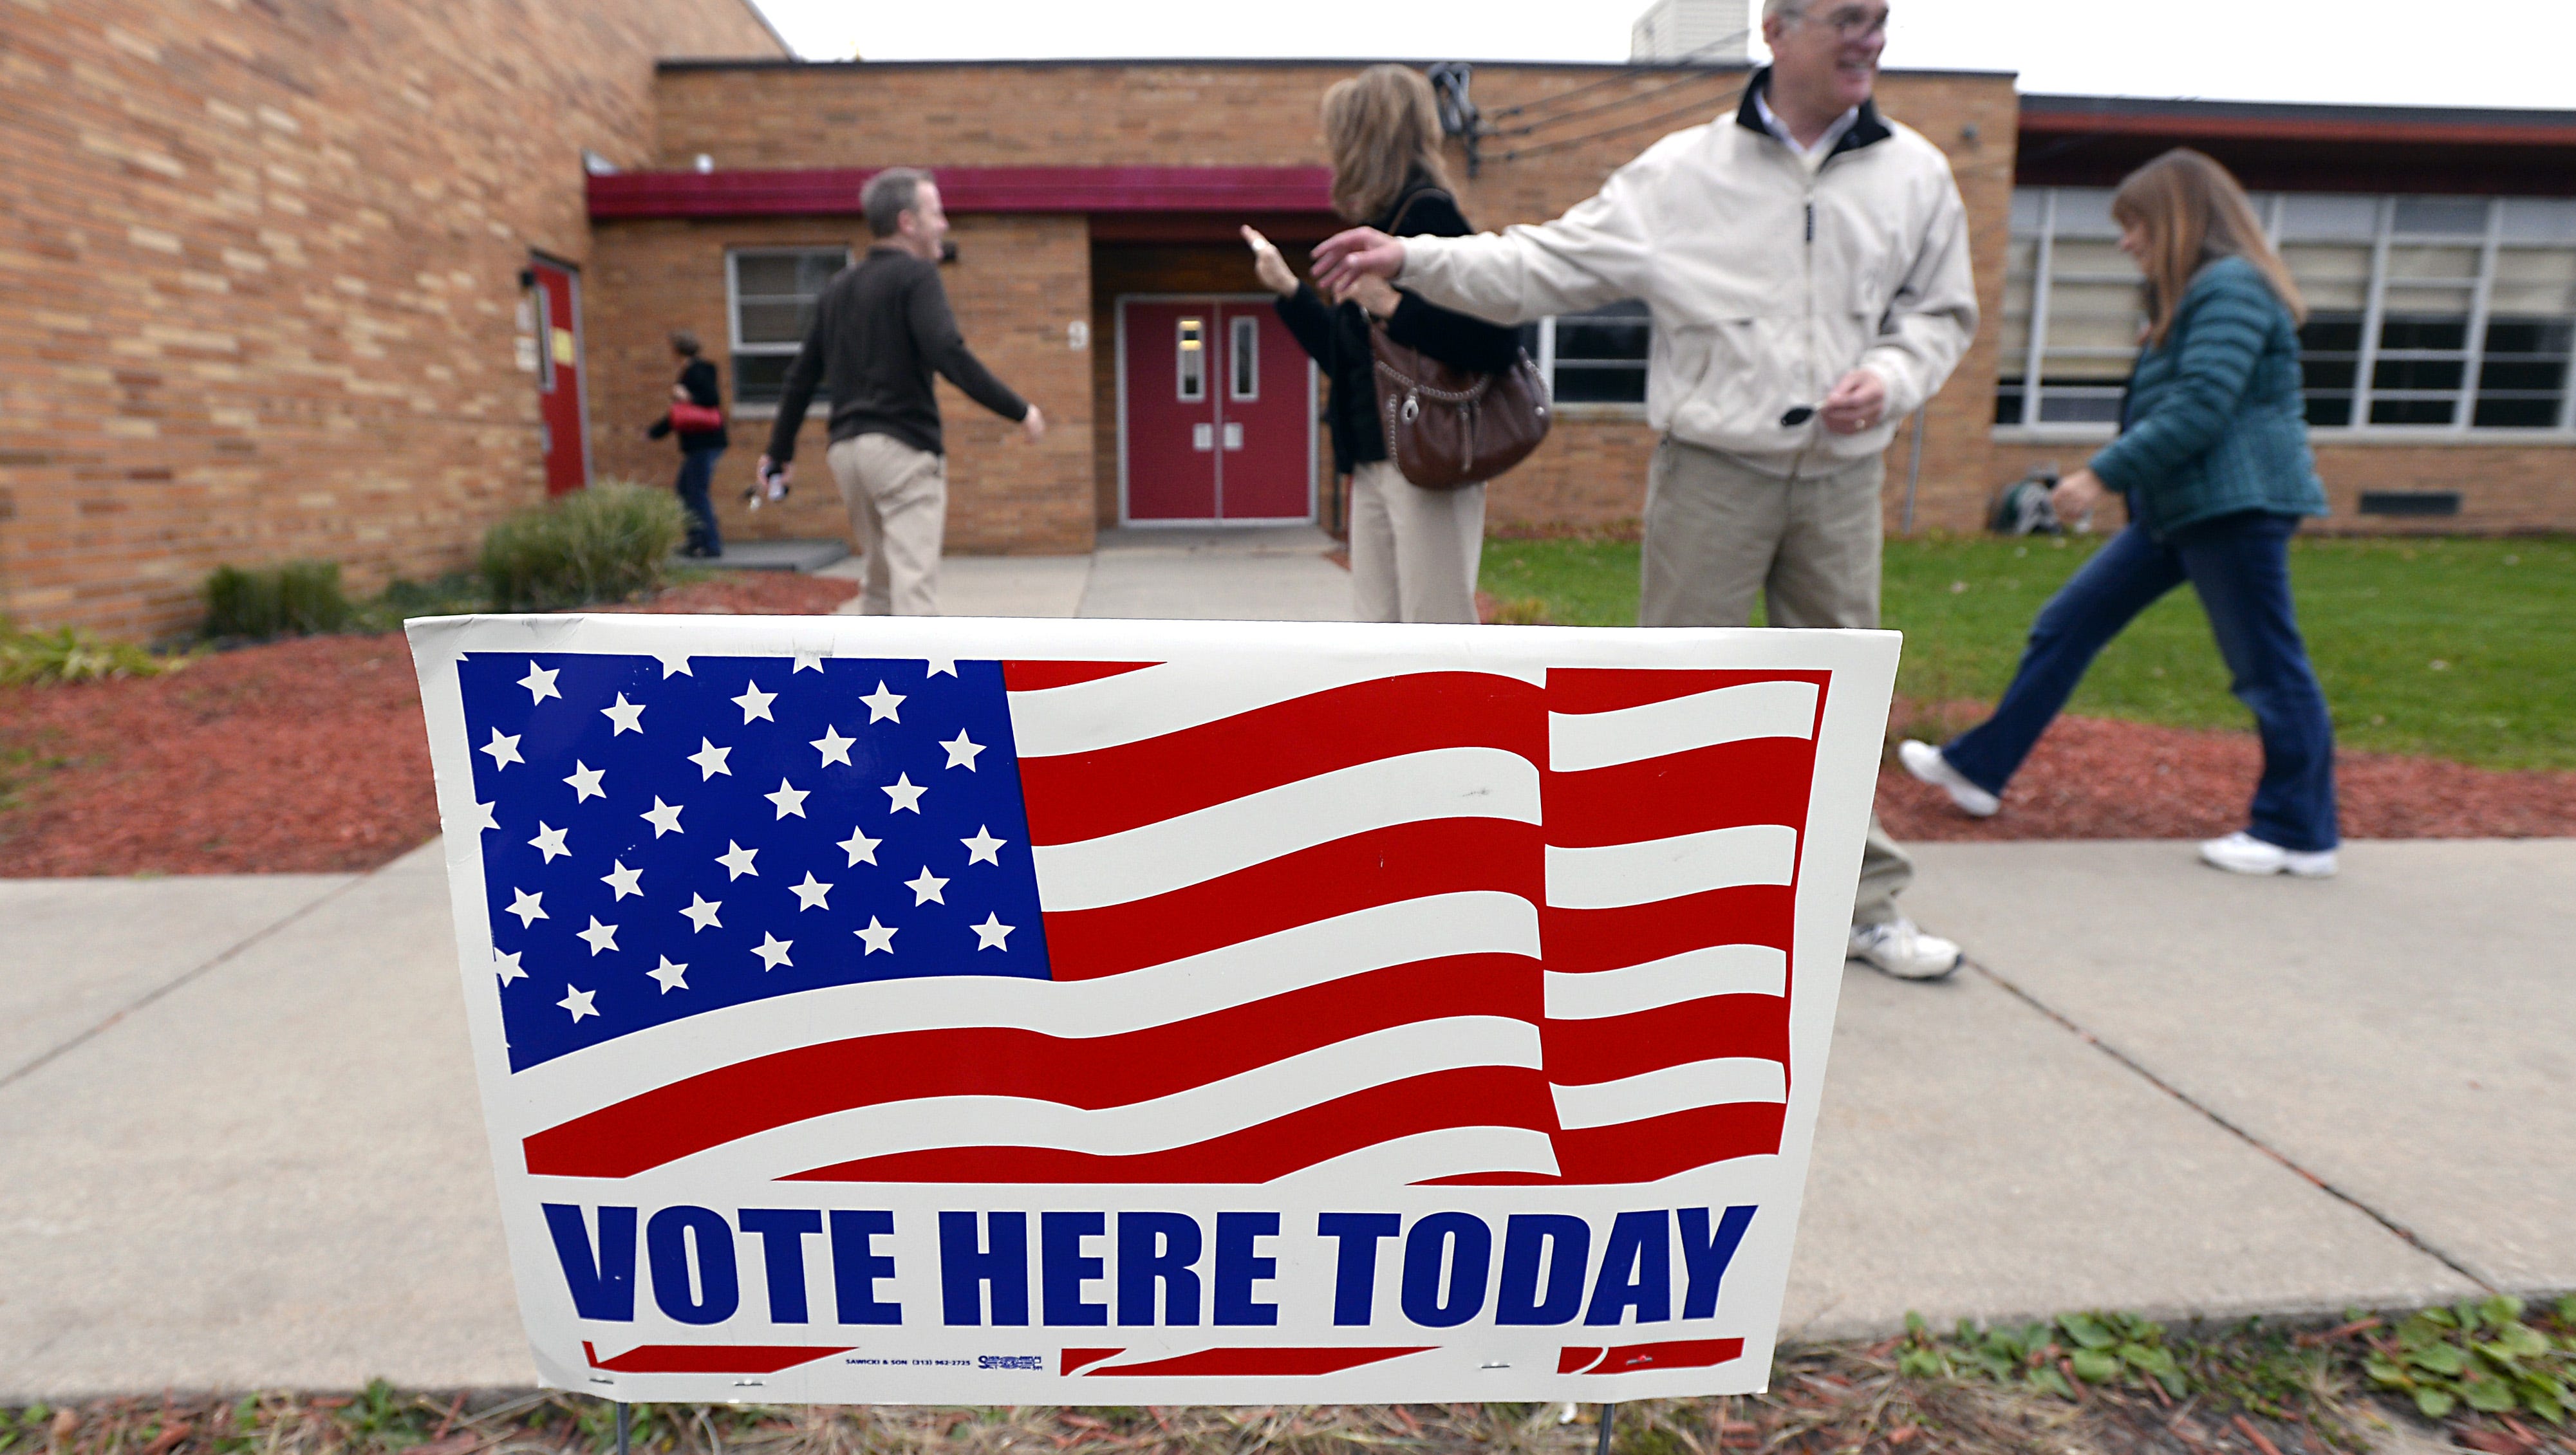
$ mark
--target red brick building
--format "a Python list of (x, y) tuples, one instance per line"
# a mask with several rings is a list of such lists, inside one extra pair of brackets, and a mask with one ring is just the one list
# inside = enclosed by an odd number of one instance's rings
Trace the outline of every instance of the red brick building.
[(309, 556), (342, 560), (358, 588), (460, 565), (490, 520), (543, 495), (539, 399), (527, 371), (521, 275), (538, 256), (585, 266), (592, 244), (583, 184), (585, 150), (623, 166), (657, 159), (657, 60), (674, 54), (781, 58), (787, 48), (743, 0), (52, 0), (0, 8), (0, 551), (0, 612), (31, 626), (73, 622), (121, 636), (159, 636), (193, 623), (198, 582), (213, 565)]
[[(970, 344), (1056, 424), (1038, 447), (948, 390), (955, 549), (1073, 553), (1122, 521), (1306, 518), (1330, 509), (1303, 361), (1278, 351), (1235, 228), (1249, 221), (1293, 249), (1331, 232), (1315, 101), (1352, 62), (793, 63), (740, 0), (644, 0), (547, 10), (537, 45), (473, 59), (404, 3), (371, 4), (357, 23), (319, 1), (290, 9), (57, 8), (0, 39), (1, 130), (34, 164), (0, 186), (0, 610), (142, 636), (186, 626), (195, 583), (212, 564), (315, 555), (343, 560), (358, 586), (459, 567), (497, 515), (589, 478), (668, 479), (672, 450), (641, 438), (672, 378), (667, 331), (693, 328), (723, 369), (737, 440), (717, 479), (730, 536), (825, 536), (843, 530), (809, 419), (805, 486), (787, 506), (746, 517), (739, 502), (810, 296), (865, 238), (856, 190), (872, 168), (906, 162), (939, 170), (962, 254), (946, 278)], [(1973, 530), (1994, 488), (2042, 459), (2074, 464), (2108, 433), (2136, 322), (2135, 276), (2108, 250), (2106, 189), (2133, 163), (2174, 143), (2206, 147), (2247, 177), (2312, 301), (2310, 411), (2339, 529), (2576, 529), (2576, 426), (2569, 417), (2569, 337), (2576, 315), (2576, 115), (2145, 103), (2018, 96), (2004, 74), (1890, 72), (1881, 104), (1950, 153), (1969, 211), (1986, 322), (1951, 383), (1891, 451), (1890, 523)], [(1660, 133), (1730, 109), (1745, 74), (1725, 68), (1501, 64), (1473, 68), (1477, 158), (1454, 144), (1466, 211), (1485, 228), (1552, 217)], [(1649, 436), (1639, 406), (1647, 321), (1619, 308), (1529, 331), (1563, 403), (1555, 435), (1491, 495), (1497, 527), (1613, 527), (1638, 515)]]

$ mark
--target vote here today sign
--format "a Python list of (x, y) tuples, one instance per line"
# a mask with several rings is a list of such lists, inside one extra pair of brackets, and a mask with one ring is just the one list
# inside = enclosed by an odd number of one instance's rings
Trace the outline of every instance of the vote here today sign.
[(520, 1301), (543, 1379), (618, 1399), (1112, 1404), (1627, 1398), (1760, 1389), (1776, 1334), (1898, 646), (1889, 633), (618, 615), (433, 619), (412, 624), (446, 836), (465, 1001)]

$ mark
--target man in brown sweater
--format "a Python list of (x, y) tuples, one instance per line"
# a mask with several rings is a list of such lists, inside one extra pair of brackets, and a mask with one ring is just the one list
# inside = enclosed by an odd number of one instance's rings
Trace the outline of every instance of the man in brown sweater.
[(947, 493), (942, 433), (932, 374), (943, 375), (982, 406), (1020, 424), (1033, 444), (1045, 433), (1044, 415), (992, 375), (966, 348), (937, 273), (948, 226), (935, 181), (913, 168), (890, 168), (870, 179), (860, 198), (876, 243), (858, 263), (835, 277), (818, 300), (815, 323), (789, 372), (759, 475), (789, 474), (798, 431), (818, 385), (825, 387), (830, 406), (828, 462), (843, 499), (864, 567), (863, 613), (934, 616)]

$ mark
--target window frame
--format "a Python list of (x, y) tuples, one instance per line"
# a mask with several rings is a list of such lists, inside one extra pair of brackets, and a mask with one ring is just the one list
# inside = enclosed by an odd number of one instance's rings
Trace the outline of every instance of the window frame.
[[(1558, 382), (1559, 356), (1557, 342), (1559, 318), (1585, 318), (1587, 314), (1545, 315), (1528, 326), (1535, 330), (1534, 344), (1528, 350), (1547, 388), (1552, 410), (1564, 417), (1643, 418), (1646, 412), (1645, 400), (1629, 401), (1566, 401), (1561, 398)], [(1647, 356), (1635, 365), (1643, 389), (1652, 367), (1654, 324), (1651, 312), (1632, 316), (1646, 329)], [(1622, 363), (1626, 361), (1598, 360), (1599, 364)]]
[[(2419, 232), (2398, 230), (2399, 194), (2371, 196), (2373, 217), (2347, 424), (2310, 426), (2311, 437), (2321, 443), (2484, 444), (2563, 443), (2576, 438), (2576, 347), (2563, 364), (2554, 426), (2480, 426), (2475, 423), (2488, 353), (2499, 260), (2509, 250), (2576, 254), (2576, 236), (2552, 241), (2506, 237), (2505, 197), (2444, 197), (2482, 206), (2485, 224), (2476, 232)], [(2013, 229), (2008, 244), (2031, 243), (2028, 332), (2018, 351), (2019, 385), (1999, 367), (1996, 381), (1999, 396), (2019, 388), (2020, 421), (1993, 425), (1994, 438), (2006, 442), (2080, 442), (2107, 439), (2116, 433), (2116, 424), (2042, 421), (2047, 392), (2041, 374), (2049, 349), (2050, 298), (2062, 192), (2097, 192), (2092, 188), (2023, 187), (2015, 195), (2036, 198), (2036, 230)], [(2392, 287), (2403, 292), (2413, 280), (2392, 277), (2391, 252), (2408, 246), (2474, 250), (2477, 260), (2474, 278), (2426, 282), (2431, 287), (2465, 287), (2465, 337), (2457, 350), (2391, 349), (2383, 338)], [(2462, 372), (2446, 424), (2372, 423), (2373, 401), (2443, 392), (2381, 387), (2376, 376), (2383, 357), (2393, 362), (2458, 362)], [(2254, 200), (2271, 239), (2279, 245), (2290, 199), (2295, 193), (2259, 193)], [(2576, 308), (2553, 318), (2576, 328)], [(2357, 234), (2343, 244), (2365, 244)]]
[[(797, 257), (838, 252), (844, 269), (855, 264), (855, 251), (847, 244), (818, 243), (807, 245), (784, 244), (725, 248), (726, 323), (727, 355), (733, 397), (729, 412), (734, 419), (775, 419), (778, 407), (775, 401), (745, 402), (741, 397), (741, 371), (735, 361), (745, 357), (793, 357), (801, 348), (801, 341), (789, 344), (746, 344), (741, 337), (741, 307), (743, 298), (739, 277), (739, 260), (746, 257)], [(762, 294), (752, 296), (769, 300), (780, 295)]]

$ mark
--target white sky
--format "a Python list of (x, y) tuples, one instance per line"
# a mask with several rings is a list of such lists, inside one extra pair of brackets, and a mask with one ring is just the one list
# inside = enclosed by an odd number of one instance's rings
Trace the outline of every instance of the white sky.
[[(2576, 109), (2576, 4), (2568, 0), (2474, 0), (2457, 6), (2401, 0), (1895, 0), (1888, 66), (2018, 70), (2023, 91), (2261, 100)], [(913, 0), (901, 6), (857, 0), (755, 0), (800, 54), (812, 59), (998, 59), (1081, 57), (1399, 57), (1415, 59), (1618, 61), (1626, 58), (1629, 26), (1648, 0), (1294, 0), (1280, 5), (1233, 0)]]

